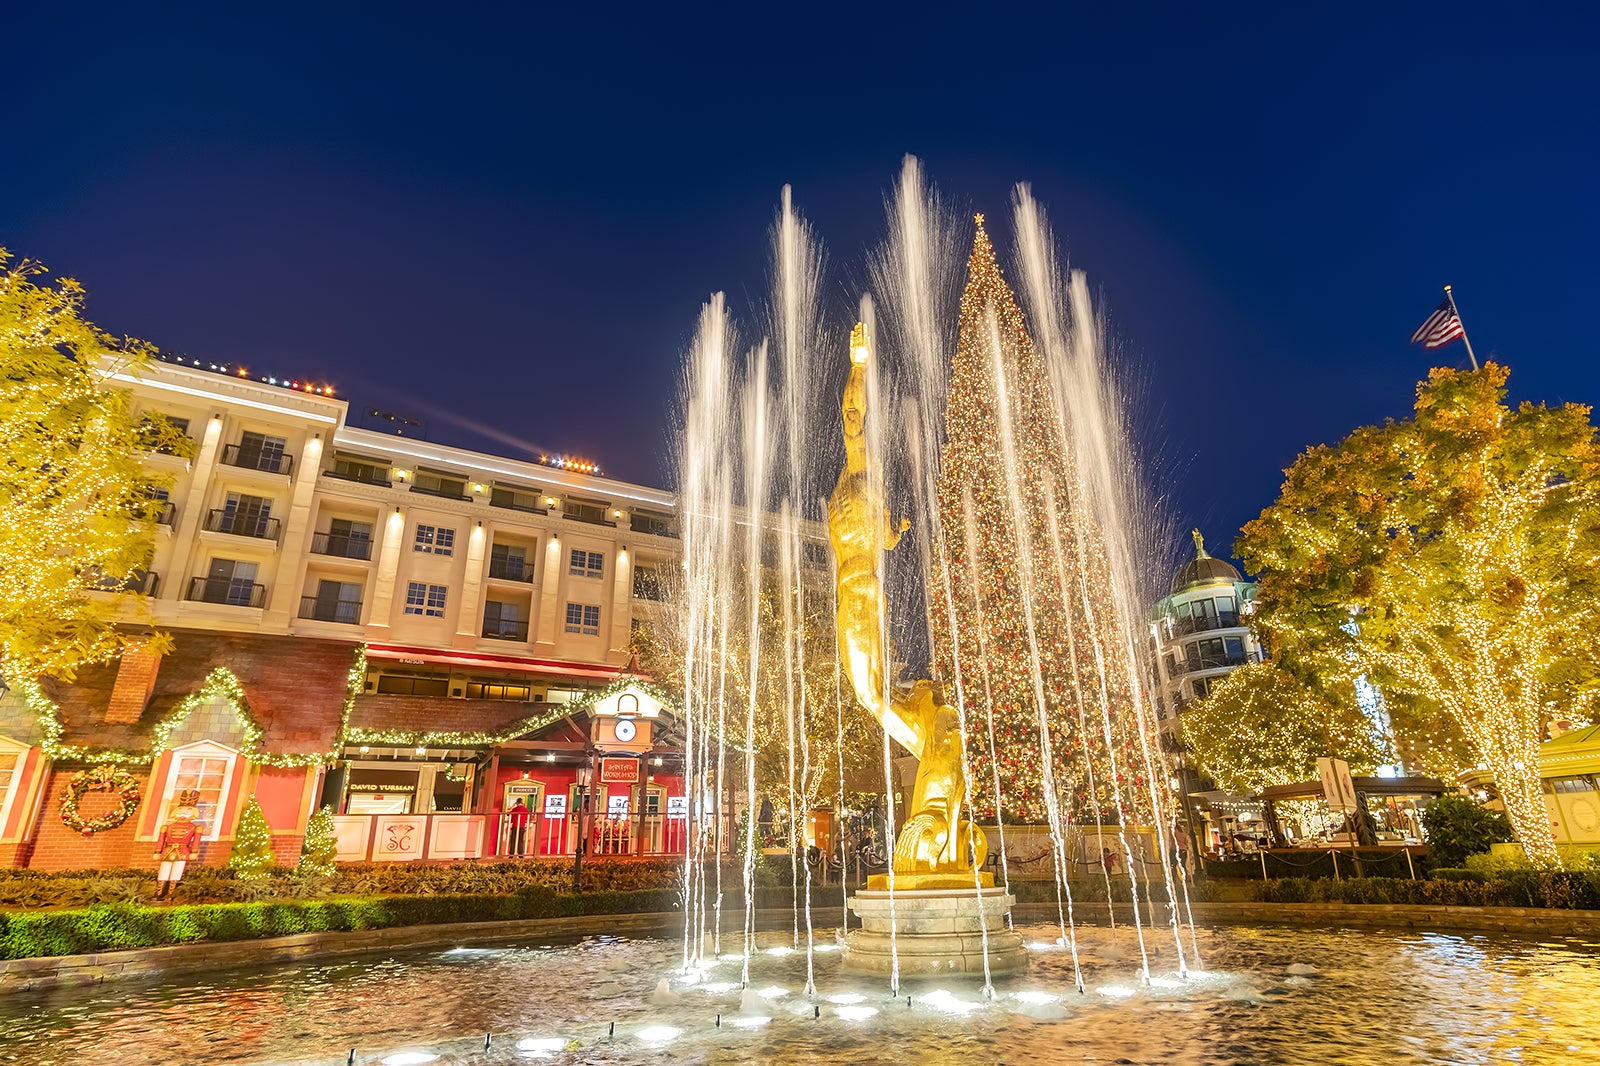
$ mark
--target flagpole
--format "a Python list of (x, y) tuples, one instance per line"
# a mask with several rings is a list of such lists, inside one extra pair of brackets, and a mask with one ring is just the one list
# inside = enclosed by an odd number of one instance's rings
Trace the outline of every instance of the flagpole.
[[(1462, 323), (1462, 337), (1469, 355), (1473, 370), (1477, 371), (1479, 366), (1463, 324)], [(1455, 315), (1458, 322), (1462, 320), (1454, 299), (1451, 286), (1447, 284), (1444, 289), (1451, 306), (1452, 311)]]

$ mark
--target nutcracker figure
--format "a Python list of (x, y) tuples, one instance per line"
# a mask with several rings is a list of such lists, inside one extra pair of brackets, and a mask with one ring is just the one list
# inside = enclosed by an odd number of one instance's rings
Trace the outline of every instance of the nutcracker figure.
[(197, 822), (198, 812), (199, 790), (179, 791), (168, 820), (158, 835), (155, 858), (159, 860), (158, 880), (161, 886), (157, 899), (166, 899), (171, 887), (182, 879), (186, 863), (201, 840), (201, 825)]

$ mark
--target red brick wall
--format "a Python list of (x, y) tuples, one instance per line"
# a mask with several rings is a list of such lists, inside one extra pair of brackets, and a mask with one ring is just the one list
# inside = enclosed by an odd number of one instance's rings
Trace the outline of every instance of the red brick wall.
[[(116, 829), (96, 833), (87, 838), (64, 825), (60, 818), (60, 799), (77, 768), (53, 769), (46, 787), (46, 795), (33, 836), (30, 854), (16, 856), (16, 860), (41, 870), (133, 868), (155, 868), (154, 842), (135, 840), (140, 811)], [(119, 801), (115, 793), (87, 792), (80, 801), (79, 810), (86, 821), (96, 818), (112, 809)], [(226, 863), (231, 846), (230, 841), (206, 841), (201, 844), (193, 861), (204, 864)], [(141, 810), (150, 801), (147, 796), (141, 804)]]

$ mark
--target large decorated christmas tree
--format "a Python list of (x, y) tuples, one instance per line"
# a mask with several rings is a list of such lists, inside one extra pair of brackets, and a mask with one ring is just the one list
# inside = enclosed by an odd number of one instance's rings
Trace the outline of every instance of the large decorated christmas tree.
[[(1147, 790), (1134, 743), (1125, 643), (1120, 640), (1101, 534), (1085, 507), (1073, 455), (1050, 392), (1048, 373), (1025, 328), (1024, 317), (1001, 272), (980, 215), (961, 304), (957, 350), (952, 360), (937, 500), (945, 539), (945, 564), (929, 597), (938, 671), (948, 681), (959, 677), (966, 707), (974, 809), (979, 816), (1042, 821), (1047, 814), (1045, 781), (1052, 779), (1063, 821), (1115, 821), (1119, 786), (1123, 819), (1138, 820)], [(1044, 774), (1045, 749), (1052, 754), (1053, 775)]]

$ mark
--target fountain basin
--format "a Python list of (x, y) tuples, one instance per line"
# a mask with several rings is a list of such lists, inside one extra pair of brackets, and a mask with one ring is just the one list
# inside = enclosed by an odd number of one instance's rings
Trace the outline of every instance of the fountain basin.
[(1007, 927), (1006, 918), (1016, 899), (1002, 888), (987, 887), (978, 892), (971, 888), (921, 889), (891, 893), (865, 889), (850, 897), (849, 908), (861, 919), (862, 927), (847, 934), (842, 966), (848, 972), (886, 975), (897, 970), (901, 977), (984, 974), (986, 939), (988, 973), (999, 975), (1019, 972), (1027, 968), (1027, 953), (1019, 936)]

